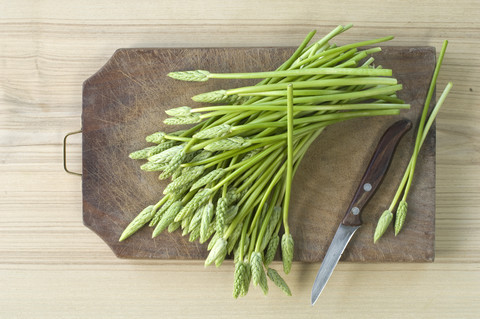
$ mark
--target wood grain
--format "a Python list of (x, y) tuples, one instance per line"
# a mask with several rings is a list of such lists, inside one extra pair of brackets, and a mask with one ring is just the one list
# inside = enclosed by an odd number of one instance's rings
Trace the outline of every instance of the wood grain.
[[(210, 48), (204, 49), (119, 49), (103, 68), (84, 83), (82, 123), (83, 135), (83, 201), (84, 223), (101, 237), (120, 258), (203, 259), (209, 254), (204, 245), (188, 242), (188, 236), (181, 237), (181, 230), (174, 233), (165, 232), (152, 240), (151, 229), (145, 228), (124, 242), (117, 242), (123, 230), (144, 207), (157, 203), (168, 181), (159, 181), (155, 172), (142, 172), (139, 168), (140, 162), (128, 159), (129, 152), (146, 147), (145, 136), (157, 131), (171, 131), (171, 127), (162, 123), (166, 116), (164, 111), (173, 107), (192, 104), (190, 97), (199, 93), (253, 84), (255, 81), (211, 81), (196, 83), (178, 81), (165, 76), (171, 70), (186, 70), (203, 69), (213, 72), (246, 72), (275, 69), (293, 53), (294, 48)], [(412, 48), (390, 47), (375, 55), (376, 63), (391, 69), (404, 88), (399, 94), (404, 101), (411, 104), (411, 110), (403, 110), (400, 116), (365, 118), (349, 121), (328, 128), (311, 147), (301, 164), (294, 180), (290, 210), (292, 235), (296, 241), (294, 259), (298, 261), (320, 262), (351, 199), (379, 139), (387, 127), (400, 118), (408, 118), (417, 126), (435, 63), (435, 49), (430, 47), (418, 47)], [(415, 187), (409, 200), (410, 213), (406, 222), (405, 230), (397, 240), (390, 234), (385, 237), (383, 245), (372, 245), (373, 232), (379, 216), (390, 203), (411, 155), (415, 133), (412, 129), (400, 145), (387, 177), (386, 184), (365, 210), (365, 224), (358, 233), (343, 258), (350, 261), (433, 261), (434, 257), (435, 175), (435, 129), (426, 140), (420, 157)]]
[[(480, 2), (476, 0), (442, 1), (298, 1), (294, 3), (282, 1), (124, 1), (19, 1), (0, 1), (0, 281), (0, 318), (203, 318), (239, 316), (251, 318), (478, 318), (480, 297), (480, 139), (480, 57), (474, 53), (480, 50)], [(294, 46), (313, 28), (323, 35), (337, 25), (353, 22), (355, 27), (338, 39), (340, 44), (392, 34), (396, 37), (389, 45), (441, 47), (442, 40), (451, 40), (439, 77), (437, 96), (449, 80), (455, 84), (438, 117), (436, 135), (436, 201), (435, 263), (339, 263), (317, 307), (309, 306), (309, 292), (320, 263), (307, 264), (296, 262), (286, 279), (294, 295), (289, 299), (272, 286), (267, 297), (254, 288), (245, 299), (231, 299), (232, 265), (227, 262), (221, 269), (204, 268), (201, 261), (118, 259), (104, 242), (82, 223), (82, 190), (80, 178), (66, 174), (62, 167), (62, 140), (64, 135), (81, 127), (82, 83), (106, 63), (116, 49), (142, 47), (235, 47)], [(72, 136), (69, 147), (69, 168), (81, 172), (81, 136)], [(282, 264), (274, 263), (273, 267), (280, 271)]]

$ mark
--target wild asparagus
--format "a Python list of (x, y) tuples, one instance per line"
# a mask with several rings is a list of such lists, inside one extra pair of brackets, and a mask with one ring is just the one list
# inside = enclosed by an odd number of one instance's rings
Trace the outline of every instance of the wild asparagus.
[(154, 237), (167, 227), (170, 232), (181, 227), (185, 235), (190, 233), (190, 240), (209, 241), (209, 254), (204, 265), (215, 263), (219, 267), (228, 253), (234, 252), (236, 260), (233, 297), (237, 298), (247, 293), (251, 281), (260, 286), (264, 293), (268, 292), (267, 276), (287, 294), (291, 293), (286, 283), (275, 270), (268, 267), (276, 254), (280, 241), (279, 230), (284, 229), (281, 244), (284, 273), (290, 272), (293, 258), (293, 238), (289, 226), (289, 208), (292, 179), (299, 164), (311, 144), (327, 126), (354, 118), (399, 114), (401, 109), (408, 109), (409, 105), (398, 99), (395, 94), (403, 87), (392, 76), (392, 70), (372, 66), (372, 57), (362, 64), (358, 62), (381, 49), (377, 48), (362, 50), (362, 46), (376, 44), (393, 38), (388, 37), (338, 46), (329, 43), (334, 37), (352, 27), (340, 26), (312, 45), (308, 45), (315, 32), (311, 32), (287, 61), (275, 70), (250, 73), (214, 73), (204, 70), (172, 72), (167, 75), (175, 79), (191, 81), (205, 81), (212, 78), (262, 79), (257, 85), (206, 92), (192, 97), (197, 102), (220, 102), (224, 104), (194, 108), (187, 106), (174, 107), (166, 111), (170, 117), (163, 121), (167, 124), (193, 124), (189, 129), (169, 133), (155, 132), (145, 139), (157, 145), (132, 153), (131, 158), (148, 160), (141, 168), (151, 171), (161, 170), (160, 178), (172, 177), (172, 182), (164, 189), (166, 210), (156, 206), (152, 218), (139, 217), (128, 228), (128, 236), (152, 219), (151, 226), (155, 226)]

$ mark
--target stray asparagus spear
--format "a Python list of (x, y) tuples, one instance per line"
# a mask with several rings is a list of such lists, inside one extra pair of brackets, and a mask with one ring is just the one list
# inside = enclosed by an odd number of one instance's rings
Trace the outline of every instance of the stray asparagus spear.
[(400, 184), (390, 206), (382, 215), (378, 221), (374, 235), (375, 244), (383, 235), (393, 219), (393, 210), (403, 192), (403, 197), (398, 206), (396, 213), (394, 231), (397, 236), (403, 226), (406, 218), (408, 204), (407, 199), (413, 179), (416, 164), (419, 152), (428, 133), (430, 128), (434, 121), (439, 110), (443, 104), (448, 94), (452, 87), (451, 81), (447, 85), (427, 120), (428, 109), (434, 92), (438, 75), (445, 53), (449, 41), (444, 41), (435, 69), (422, 112), (417, 134), (414, 151)]

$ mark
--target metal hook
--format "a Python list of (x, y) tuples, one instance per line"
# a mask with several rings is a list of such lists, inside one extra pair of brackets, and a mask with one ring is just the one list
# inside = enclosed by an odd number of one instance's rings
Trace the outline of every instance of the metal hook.
[(79, 176), (83, 176), (82, 175), (81, 173), (73, 172), (67, 169), (66, 158), (66, 143), (68, 136), (80, 133), (82, 133), (82, 130), (77, 130), (79, 131), (70, 132), (66, 134), (63, 140), (63, 166), (66, 173), (67, 171), (67, 173)]

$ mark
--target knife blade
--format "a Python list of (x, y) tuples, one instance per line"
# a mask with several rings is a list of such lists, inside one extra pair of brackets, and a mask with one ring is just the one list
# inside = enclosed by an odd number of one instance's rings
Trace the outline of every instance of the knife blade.
[(396, 122), (388, 128), (380, 139), (352, 200), (343, 218), (327, 251), (323, 261), (314, 281), (311, 294), (311, 303), (313, 306), (318, 299), (326, 284), (332, 274), (334, 269), (341, 257), (347, 245), (354, 234), (358, 230), (362, 224), (361, 216), (362, 210), (379, 186), (388, 168), (396, 148), (401, 138), (412, 126), (411, 120), (401, 120)]

